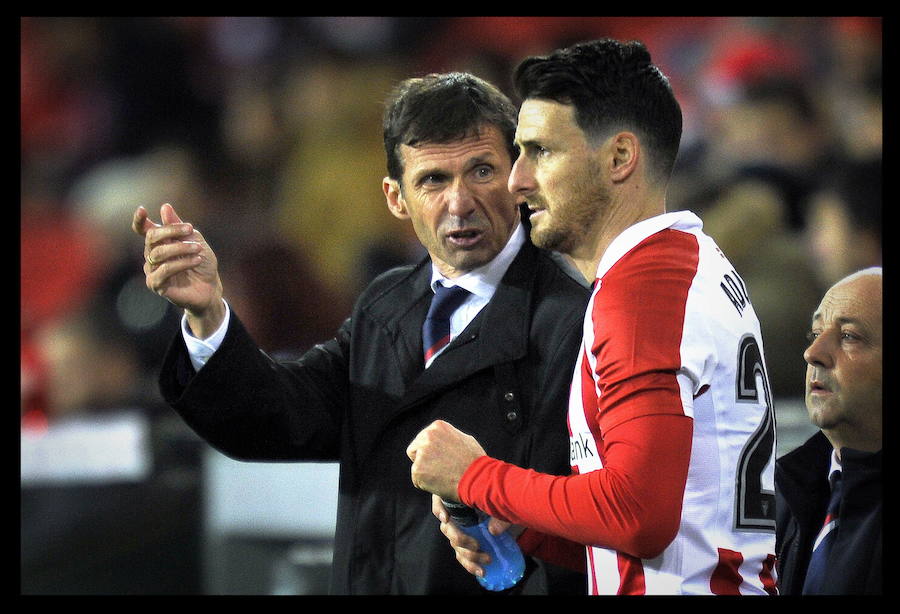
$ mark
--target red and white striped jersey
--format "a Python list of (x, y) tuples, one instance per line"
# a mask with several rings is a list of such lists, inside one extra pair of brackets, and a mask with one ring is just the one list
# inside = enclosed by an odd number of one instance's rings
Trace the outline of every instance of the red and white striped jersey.
[[(585, 317), (583, 344), (570, 393), (569, 418), (574, 470), (579, 474), (603, 468), (602, 455), (577, 454), (582, 444), (603, 451), (603, 431), (657, 408), (629, 399), (641, 395), (642, 375), (663, 371), (672, 383), (672, 410), (694, 418), (690, 460), (681, 507), (681, 521), (675, 538), (659, 557), (637, 561), (608, 548), (592, 547), (587, 551), (591, 594), (619, 594), (621, 586), (643, 586), (646, 594), (761, 593), (772, 590), (774, 550), (774, 417), (764, 362), (760, 327), (743, 282), (711, 238), (702, 233), (700, 220), (691, 213), (677, 212), (648, 219), (626, 230), (612, 243), (599, 263), (595, 288)], [(657, 284), (666, 285), (666, 293), (645, 288)], [(622, 577), (624, 573), (643, 577)]]
[(497, 516), (530, 527), (519, 541), (536, 556), (560, 551), (559, 537), (587, 546), (588, 594), (774, 594), (774, 476), (775, 426), (759, 323), (742, 280), (711, 238), (702, 232), (702, 222), (691, 212), (673, 212), (642, 221), (623, 232), (609, 246), (599, 264), (593, 293), (585, 315), (583, 342), (573, 377), (568, 414), (573, 475), (563, 477), (542, 475), (485, 458), (472, 464), (458, 488), (465, 501)]

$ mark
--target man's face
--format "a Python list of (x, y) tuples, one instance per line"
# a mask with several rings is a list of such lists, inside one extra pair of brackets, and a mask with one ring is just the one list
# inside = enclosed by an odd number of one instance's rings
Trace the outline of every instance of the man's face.
[(386, 178), (383, 186), (390, 210), (397, 218), (410, 219), (419, 239), (440, 271), (447, 277), (456, 277), (491, 261), (505, 246), (519, 219), (517, 198), (507, 191), (507, 182), (512, 162), (500, 130), (492, 126), (485, 128), (475, 136), (448, 143), (426, 143), (413, 147), (402, 145), (400, 151), (403, 162), (402, 190), (396, 181)]
[(532, 225), (531, 238), (536, 245), (576, 256), (586, 248), (609, 201), (609, 192), (604, 183), (598, 148), (591, 146), (575, 119), (574, 106), (541, 99), (526, 99), (520, 109), (516, 140), (521, 152), (513, 167), (509, 182), (509, 191), (524, 198), (532, 212), (530, 219)]
[(811, 422), (826, 432), (830, 439), (855, 448), (872, 451), (873, 442), (877, 439), (875, 450), (880, 449), (882, 421), (882, 279), (880, 275), (868, 275), (837, 283), (827, 292), (814, 316), (810, 335), (811, 343), (803, 355), (808, 364), (806, 382), (806, 402)]

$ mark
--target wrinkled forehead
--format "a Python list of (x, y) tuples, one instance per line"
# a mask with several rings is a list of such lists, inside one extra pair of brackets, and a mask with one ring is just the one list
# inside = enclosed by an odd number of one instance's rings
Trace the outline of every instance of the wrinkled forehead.
[(491, 126), (482, 129), (478, 132), (453, 141), (441, 142), (423, 142), (412, 145), (400, 145), (400, 153), (407, 171), (414, 172), (422, 167), (452, 168), (469, 166), (480, 161), (492, 161), (496, 164), (507, 162), (511, 165), (507, 146), (501, 133), (496, 127)]

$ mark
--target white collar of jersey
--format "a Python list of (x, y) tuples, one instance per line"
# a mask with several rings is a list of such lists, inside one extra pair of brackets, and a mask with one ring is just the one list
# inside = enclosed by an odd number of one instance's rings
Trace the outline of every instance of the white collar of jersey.
[(439, 282), (448, 287), (456, 285), (464, 288), (478, 297), (486, 300), (490, 299), (525, 240), (525, 234), (523, 226), (519, 223), (504, 247), (495, 258), (488, 263), (472, 270), (454, 279), (445, 278), (432, 262), (432, 270), (431, 287), (433, 291), (435, 286)]
[(677, 211), (662, 214), (643, 220), (627, 228), (614, 239), (605, 251), (599, 262), (595, 279), (600, 279), (625, 254), (646, 238), (666, 228), (672, 228), (685, 230), (702, 228), (702, 221), (691, 211)]

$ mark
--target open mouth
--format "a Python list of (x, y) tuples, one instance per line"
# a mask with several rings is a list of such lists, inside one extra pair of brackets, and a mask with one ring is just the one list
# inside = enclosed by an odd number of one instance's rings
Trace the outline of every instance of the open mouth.
[(546, 212), (546, 208), (544, 206), (538, 205), (528, 202), (527, 206), (529, 210), (529, 219), (533, 221), (539, 217)]
[(447, 237), (450, 242), (460, 247), (471, 247), (478, 243), (483, 235), (482, 230), (472, 229), (461, 229), (448, 232)]

